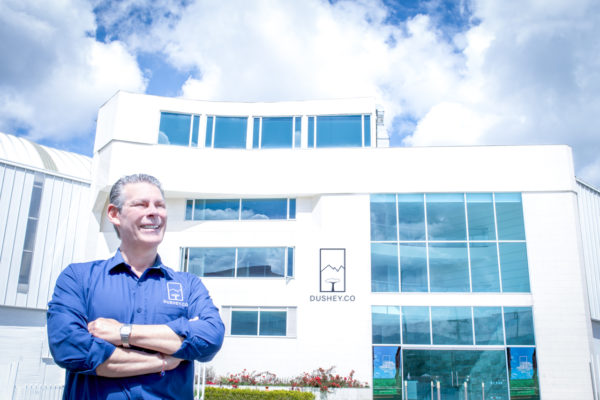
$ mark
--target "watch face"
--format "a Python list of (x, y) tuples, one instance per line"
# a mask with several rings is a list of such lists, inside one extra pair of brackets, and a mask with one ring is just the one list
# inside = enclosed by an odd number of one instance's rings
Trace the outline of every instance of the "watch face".
[(125, 324), (127, 325), (123, 325), (120, 327), (120, 331), (121, 341), (124, 347), (129, 347), (129, 339), (131, 332), (132, 328), (130, 324)]

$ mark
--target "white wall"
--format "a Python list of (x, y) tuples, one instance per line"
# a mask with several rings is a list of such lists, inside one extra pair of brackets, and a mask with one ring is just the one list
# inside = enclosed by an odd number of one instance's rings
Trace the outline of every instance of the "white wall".
[(81, 217), (87, 215), (89, 188), (88, 184), (44, 173), (44, 182), (28, 289), (26, 293), (18, 293), (18, 282), (35, 172), (22, 168), (0, 163), (0, 237), (0, 305), (45, 309), (51, 296), (55, 281), (61, 271), (68, 263), (83, 259), (87, 218)]
[(43, 178), (43, 187), (28, 287), (26, 291), (18, 292), (18, 283), (35, 173), (39, 172), (0, 162), (0, 352), (3, 366), (18, 368), (15, 384), (19, 386), (30, 384), (64, 384), (64, 374), (63, 370), (55, 365), (49, 354), (46, 332), (46, 308), (52, 294), (57, 276), (72, 261), (82, 261), (85, 251), (89, 194), (89, 184), (44, 173)]
[(523, 199), (533, 310), (541, 395), (543, 399), (593, 399), (590, 375), (590, 357), (591, 328), (585, 294), (583, 263), (579, 238), (579, 226), (576, 194), (572, 192), (561, 193), (524, 193)]

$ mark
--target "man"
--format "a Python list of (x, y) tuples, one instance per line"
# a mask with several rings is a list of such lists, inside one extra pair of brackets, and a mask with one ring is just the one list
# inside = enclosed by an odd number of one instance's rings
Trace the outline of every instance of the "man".
[(222, 345), (224, 328), (218, 312), (201, 280), (194, 275), (175, 271), (163, 265), (156, 251), (164, 236), (167, 219), (166, 205), (160, 183), (154, 177), (140, 174), (122, 177), (112, 186), (107, 214), (122, 242), (115, 255), (109, 259), (69, 265), (59, 276), (48, 311), (48, 332), (50, 349), (57, 364), (66, 369), (64, 399), (193, 399), (193, 360), (210, 361)]

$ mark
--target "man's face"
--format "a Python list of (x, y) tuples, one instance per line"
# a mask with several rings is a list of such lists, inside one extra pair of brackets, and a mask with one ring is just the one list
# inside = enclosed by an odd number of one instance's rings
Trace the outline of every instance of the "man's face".
[(164, 199), (159, 189), (155, 186), (148, 183), (143, 182), (127, 184), (123, 187), (123, 193), (125, 200), (122, 208), (120, 212), (113, 206), (109, 206), (108, 214), (111, 222), (117, 226), (123, 244), (130, 246), (140, 247), (157, 247), (162, 241), (166, 227), (167, 217), (166, 207)]

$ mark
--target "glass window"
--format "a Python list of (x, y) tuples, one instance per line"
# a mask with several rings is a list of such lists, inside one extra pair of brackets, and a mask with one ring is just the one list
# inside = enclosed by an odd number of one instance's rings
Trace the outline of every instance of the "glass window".
[(260, 125), (261, 121), (260, 118), (254, 118), (253, 121), (253, 148), (256, 149), (260, 147), (259, 145), (260, 141)]
[(310, 148), (314, 147), (314, 121), (315, 117), (311, 116), (312, 117), (308, 117), (308, 147)]
[(502, 317), (502, 311), (501, 307), (473, 307), (474, 317), (475, 339), (477, 345), (504, 345), (504, 339)]
[(175, 113), (161, 112), (158, 143), (163, 144), (178, 145), (189, 146), (190, 142), (190, 133), (191, 115), (187, 114), (179, 114)]
[(261, 144), (261, 148), (292, 148), (293, 144), (293, 117), (262, 117)]
[(530, 290), (526, 243), (501, 243), (499, 245), (500, 261), (502, 281), (502, 288), (503, 292), (529, 292)]
[(246, 135), (248, 118), (244, 117), (225, 117), (217, 116), (215, 120), (214, 137), (213, 148), (235, 148), (242, 149), (246, 148)]
[(491, 193), (482, 193), (472, 194), (468, 193), (466, 196), (467, 200), (468, 228), (470, 240), (496, 240), (493, 202), (493, 197)]
[(236, 248), (189, 248), (188, 255), (188, 271), (201, 277), (234, 277), (235, 268)]
[(466, 240), (466, 222), (465, 215), (464, 198), (463, 194), (427, 194), (426, 198), (427, 204), (427, 227), (429, 240)]
[(519, 193), (498, 193), (495, 195), (496, 203), (496, 209), (498, 228), (498, 236), (499, 240), (525, 240), (525, 236), (523, 214), (521, 194)]
[(373, 400), (402, 400), (402, 395), (403, 389), (402, 384), (401, 359), (402, 361), (401, 348), (397, 346), (373, 346)]
[(400, 344), (400, 306), (372, 306), (372, 338), (373, 344)]
[(401, 291), (406, 292), (428, 292), (427, 269), (427, 253), (425, 243), (400, 243), (400, 261)]
[(192, 134), (191, 145), (195, 147), (199, 146), (198, 145), (199, 127), (200, 117), (196, 114), (193, 118)]
[(186, 203), (185, 219), (188, 220), (192, 220), (193, 218), (194, 200), (187, 200)]
[(287, 199), (242, 199), (242, 208), (241, 219), (287, 219)]
[(489, 243), (469, 243), (471, 265), (472, 292), (500, 292), (500, 282), (496, 241)]
[(205, 140), (205, 147), (208, 148), (212, 147), (213, 141), (213, 125), (214, 117), (212, 116), (208, 116), (207, 119), (206, 133)]
[(257, 335), (258, 329), (258, 311), (245, 311), (233, 310), (231, 317), (231, 335)]
[(503, 350), (422, 350), (404, 349), (402, 353), (403, 367), (403, 375), (407, 400), (419, 400), (442, 399), (447, 400), (480, 399), (509, 400), (508, 394), (506, 358)]
[(507, 357), (509, 366), (510, 388), (510, 393), (511, 399), (518, 399), (525, 398), (528, 400), (540, 400), (538, 372), (537, 370), (536, 349), (533, 347), (509, 347), (507, 350)]
[(473, 345), (473, 339), (471, 307), (431, 307), (432, 332), (433, 336), (433, 344), (444, 345)]
[(292, 247), (288, 247), (287, 250), (287, 277), (293, 277), (294, 275), (294, 270), (293, 272), (294, 264), (294, 248)]
[(296, 219), (296, 199), (289, 199), (289, 213), (288, 218), (291, 219)]
[(42, 173), (35, 173), (30, 201), (24, 241), (18, 279), (17, 292), (22, 293), (27, 293), (29, 288), (29, 284), (35, 241), (37, 234), (38, 221), (45, 177)]
[(317, 116), (317, 124), (316, 147), (362, 147), (362, 115), (339, 115), (337, 116)]
[(235, 220), (239, 218), (239, 199), (200, 199), (195, 201), (194, 218), (196, 220)]
[(429, 307), (411, 306), (402, 306), (402, 336), (404, 344), (431, 344), (430, 329), (430, 322)]
[(238, 248), (237, 277), (284, 277), (286, 269), (285, 266), (286, 262), (285, 252), (285, 248), (275, 247), (267, 248)]
[(398, 245), (386, 243), (371, 243), (371, 279), (373, 292), (399, 292), (398, 262)]
[(301, 146), (301, 117), (295, 117), (294, 120), (294, 147), (296, 148), (300, 148)]
[(466, 243), (429, 243), (429, 250), (430, 276), (430, 288), (431, 292), (470, 292), (468, 261), (468, 253)]
[(370, 147), (371, 145), (371, 132), (370, 119), (370, 115), (365, 115), (364, 118), (364, 146), (366, 147)]
[[(272, 219), (295, 219), (296, 205), (295, 199), (205, 199), (187, 200), (186, 205), (185, 216), (186, 220), (229, 220)], [(240, 202), (242, 210), (240, 214)]]
[(425, 240), (425, 223), (424, 200), (424, 194), (398, 194), (398, 206), (399, 232), (400, 240)]
[(504, 307), (504, 313), (506, 336), (506, 345), (535, 345), (534, 331), (532, 311), (531, 307)]
[(392, 194), (375, 194), (370, 196), (371, 235), (371, 240), (397, 240), (397, 227), (396, 223), (397, 219), (396, 212), (396, 196)]
[(259, 335), (264, 336), (286, 336), (286, 327), (287, 311), (270, 311), (260, 310), (260, 326)]
[(187, 265), (188, 272), (193, 273), (201, 277), (275, 277), (280, 278), (293, 276), (293, 247), (264, 247), (230, 248), (193, 248), (187, 248), (187, 253), (182, 251), (182, 265)]

